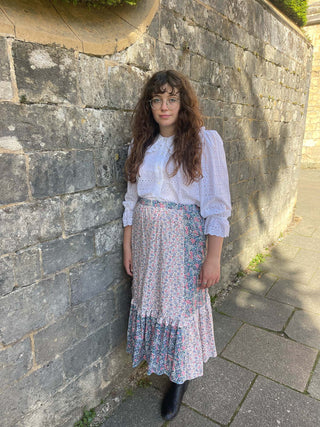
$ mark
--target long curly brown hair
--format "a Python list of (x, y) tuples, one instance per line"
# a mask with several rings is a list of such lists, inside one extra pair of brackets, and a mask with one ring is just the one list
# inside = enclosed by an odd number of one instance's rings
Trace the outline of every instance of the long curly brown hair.
[(134, 183), (148, 147), (154, 143), (156, 137), (160, 131), (158, 123), (154, 120), (150, 104), (149, 102), (154, 95), (166, 92), (163, 87), (166, 83), (172, 88), (174, 93), (179, 93), (180, 99), (180, 107), (173, 144), (174, 144), (174, 150), (171, 158), (174, 162), (175, 166), (174, 170), (171, 176), (175, 175), (181, 166), (186, 178), (186, 182), (189, 184), (202, 177), (201, 162), (202, 147), (199, 132), (203, 123), (196, 94), (187, 78), (182, 74), (173, 70), (166, 70), (155, 73), (147, 82), (142, 91), (142, 95), (135, 108), (132, 120), (132, 128), (133, 140), (132, 149), (125, 165), (125, 172), (127, 180)]

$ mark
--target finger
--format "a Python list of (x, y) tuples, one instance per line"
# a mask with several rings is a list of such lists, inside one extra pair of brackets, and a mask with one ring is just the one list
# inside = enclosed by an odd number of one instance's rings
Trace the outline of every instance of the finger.
[(201, 283), (200, 289), (201, 288), (202, 289), (206, 289), (208, 287), (208, 283), (207, 280), (203, 279)]
[(203, 275), (203, 271), (201, 267), (200, 272), (199, 279), (200, 283), (202, 283)]
[(126, 262), (125, 267), (126, 273), (130, 276), (132, 276), (131, 268), (130, 266), (130, 262), (128, 265)]
[(131, 261), (129, 265), (131, 276), (133, 276), (133, 270), (132, 263)]

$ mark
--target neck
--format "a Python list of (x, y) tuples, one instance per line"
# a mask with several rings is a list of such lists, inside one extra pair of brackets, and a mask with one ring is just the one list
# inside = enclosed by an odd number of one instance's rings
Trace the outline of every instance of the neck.
[(173, 126), (172, 128), (170, 127), (166, 128), (168, 127), (162, 128), (164, 127), (160, 127), (160, 135), (164, 137), (169, 137), (174, 135), (175, 133), (175, 129)]

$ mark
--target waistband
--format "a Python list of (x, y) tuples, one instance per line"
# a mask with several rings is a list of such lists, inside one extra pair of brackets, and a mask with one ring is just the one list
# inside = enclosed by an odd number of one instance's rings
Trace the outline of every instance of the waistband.
[(167, 201), (162, 201), (151, 199), (143, 198), (139, 198), (137, 203), (148, 206), (152, 206), (156, 208), (165, 208), (170, 209), (183, 210), (187, 212), (195, 212), (199, 213), (200, 211), (200, 207), (195, 204), (184, 204)]

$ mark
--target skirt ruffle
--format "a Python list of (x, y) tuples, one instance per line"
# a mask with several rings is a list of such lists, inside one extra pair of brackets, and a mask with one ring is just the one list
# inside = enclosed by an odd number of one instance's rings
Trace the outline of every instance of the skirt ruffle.
[(211, 307), (206, 304), (203, 306), (186, 321), (179, 322), (167, 318), (155, 317), (150, 313), (140, 314), (133, 301), (130, 310), (128, 329), (127, 352), (132, 355), (133, 368), (137, 366), (144, 360), (148, 362), (148, 375), (154, 373), (158, 375), (166, 374), (172, 382), (180, 384), (186, 380), (190, 380), (203, 375), (203, 365), (209, 358), (217, 355), (214, 338)]

